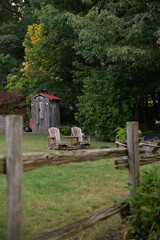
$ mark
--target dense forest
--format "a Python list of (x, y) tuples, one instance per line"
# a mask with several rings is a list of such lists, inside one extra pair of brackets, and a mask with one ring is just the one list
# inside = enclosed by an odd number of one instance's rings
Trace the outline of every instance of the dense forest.
[[(14, 97), (17, 92), (17, 96), (25, 94), (26, 101), (23, 100), (22, 107), (29, 109), (29, 101), (30, 97), (39, 92), (47, 92), (55, 95), (63, 99), (61, 106), (61, 123), (65, 125), (77, 122), (87, 132), (91, 133), (96, 132), (98, 138), (102, 140), (113, 140), (116, 128), (125, 126), (126, 121), (132, 121), (136, 120), (145, 125), (150, 126), (154, 124), (155, 119), (160, 120), (160, 2), (151, 0), (60, 0), (4, 0), (0, 5), (0, 95), (10, 92)], [(1, 114), (6, 113), (6, 109), (4, 109), (4, 96), (2, 102), (0, 99)], [(14, 113), (14, 108), (6, 108), (11, 109)]]

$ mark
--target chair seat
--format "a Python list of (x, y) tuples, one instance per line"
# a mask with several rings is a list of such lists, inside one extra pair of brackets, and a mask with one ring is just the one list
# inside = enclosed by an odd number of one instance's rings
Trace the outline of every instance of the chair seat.
[(59, 145), (64, 146), (65, 144), (65, 146), (69, 145), (65, 142), (61, 142), (56, 144)]
[(69, 145), (68, 147), (67, 145), (67, 150), (77, 150), (78, 148), (78, 146), (73, 145)]
[(84, 142), (80, 142), (81, 149), (82, 148), (88, 146), (89, 147), (91, 143), (88, 141), (82, 141)]
[(88, 141), (83, 141), (78, 143), (82, 144), (90, 144), (90, 142)]

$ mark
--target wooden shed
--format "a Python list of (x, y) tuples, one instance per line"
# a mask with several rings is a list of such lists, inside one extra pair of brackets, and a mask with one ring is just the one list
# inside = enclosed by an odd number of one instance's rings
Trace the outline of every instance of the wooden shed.
[(6, 117), (4, 115), (0, 115), (0, 132), (4, 132), (5, 131), (6, 121), (5, 122)]
[(48, 128), (52, 127), (56, 127), (60, 125), (60, 108), (59, 104), (62, 99), (55, 96), (51, 94), (45, 93), (38, 93), (31, 98), (31, 105), (32, 125), (32, 131), (35, 132), (48, 132)]

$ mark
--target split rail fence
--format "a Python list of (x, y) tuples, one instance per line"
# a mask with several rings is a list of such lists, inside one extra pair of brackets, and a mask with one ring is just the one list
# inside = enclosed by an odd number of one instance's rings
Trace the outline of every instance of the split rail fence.
[[(138, 128), (138, 122), (127, 122), (127, 149), (123, 148), (88, 150), (82, 150), (73, 152), (32, 153), (22, 154), (22, 146), (23, 120), (22, 116), (11, 115), (6, 117), (6, 155), (0, 155), (0, 174), (7, 174), (7, 240), (23, 240), (21, 239), (30, 240), (54, 240), (63, 239), (90, 226), (119, 212), (125, 205), (121, 203), (118, 203), (102, 211), (97, 212), (74, 223), (66, 225), (67, 226), (58, 229), (54, 229), (37, 235), (25, 238), (23, 236), (22, 224), (23, 222), (23, 208), (22, 204), (23, 196), (23, 185), (22, 178), (23, 172), (30, 171), (45, 166), (51, 166), (61, 164), (66, 164), (72, 162), (77, 162), (94, 161), (102, 159), (115, 158), (119, 158), (126, 156), (123, 160), (116, 160), (115, 163), (117, 169), (121, 169), (128, 168), (129, 172), (129, 184), (136, 188), (139, 184), (139, 166), (157, 161), (160, 161), (160, 155), (149, 156), (144, 158), (138, 155), (144, 150), (139, 150), (138, 143), (139, 145)], [(134, 195), (134, 189), (129, 195)]]

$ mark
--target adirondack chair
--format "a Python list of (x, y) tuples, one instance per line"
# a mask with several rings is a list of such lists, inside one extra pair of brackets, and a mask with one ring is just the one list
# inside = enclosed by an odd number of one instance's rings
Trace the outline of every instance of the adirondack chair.
[[(52, 127), (48, 129), (48, 149), (54, 149), (56, 145), (57, 146), (58, 146), (59, 149), (63, 149), (63, 148), (67, 149), (67, 145), (68, 146), (66, 142), (61, 142), (60, 133), (59, 129), (54, 127)], [(51, 145), (50, 143), (51, 140)]]
[(91, 138), (92, 137), (88, 136), (88, 140), (86, 141), (85, 142), (83, 138), (85, 137), (84, 133), (82, 133), (81, 128), (77, 127), (72, 127), (71, 130), (71, 136), (78, 137), (78, 146), (79, 144), (81, 148), (83, 148), (88, 147), (89, 149), (91, 142)]

